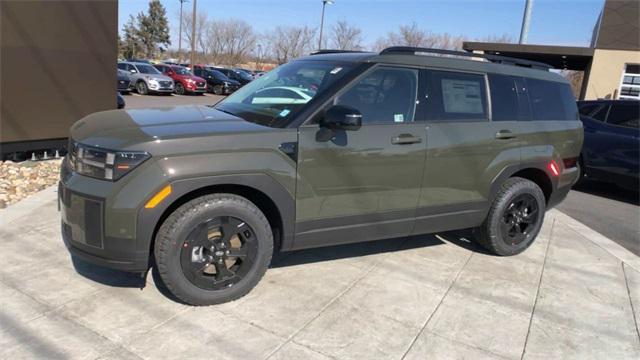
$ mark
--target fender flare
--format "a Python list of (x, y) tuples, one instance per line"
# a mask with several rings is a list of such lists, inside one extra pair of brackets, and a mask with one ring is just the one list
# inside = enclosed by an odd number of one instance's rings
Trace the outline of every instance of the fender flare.
[[(155, 233), (164, 214), (177, 200), (190, 193), (210, 186), (223, 185), (245, 186), (261, 192), (271, 199), (280, 213), (283, 229), (281, 249), (286, 250), (292, 247), (295, 221), (295, 199), (286, 189), (286, 188), (270, 176), (265, 174), (242, 174), (238, 175), (227, 175), (209, 176), (177, 180), (169, 182), (172, 188), (171, 194), (153, 209), (141, 208), (138, 213), (137, 226), (137, 237), (136, 246), (139, 251), (150, 251), (151, 245), (154, 240)], [(155, 189), (149, 197), (154, 195), (161, 189)]]
[(535, 161), (533, 162), (527, 162), (506, 166), (493, 180), (490, 187), (489, 200), (490, 204), (492, 202), (503, 183), (519, 171), (527, 169), (536, 169), (544, 172), (551, 183), (551, 192), (553, 193), (557, 188), (558, 180), (550, 174), (547, 168), (548, 161)]

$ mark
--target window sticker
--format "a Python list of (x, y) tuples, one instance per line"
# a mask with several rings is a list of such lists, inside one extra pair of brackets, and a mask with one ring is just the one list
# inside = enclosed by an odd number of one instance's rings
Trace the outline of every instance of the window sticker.
[(403, 114), (394, 114), (394, 122), (399, 123), (403, 122), (404, 121), (404, 117)]
[(444, 109), (446, 113), (465, 113), (478, 114), (483, 113), (483, 107), (481, 93), (481, 84), (477, 81), (473, 81), (453, 79), (442, 79), (442, 86)]
[(283, 110), (279, 113), (279, 117), (286, 117), (290, 112), (290, 110), (289, 109), (285, 109)]
[(334, 75), (341, 71), (342, 69), (342, 67), (338, 67), (334, 68), (334, 69), (329, 72)]

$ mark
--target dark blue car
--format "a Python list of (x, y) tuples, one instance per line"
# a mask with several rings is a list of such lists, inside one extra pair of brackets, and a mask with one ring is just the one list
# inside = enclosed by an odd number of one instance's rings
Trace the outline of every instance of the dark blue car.
[(640, 162), (640, 101), (632, 100), (595, 100), (591, 101), (579, 101), (578, 105), (584, 129), (584, 144), (580, 160), (583, 173), (588, 178), (613, 183), (627, 189), (638, 191), (640, 182), (639, 178)]

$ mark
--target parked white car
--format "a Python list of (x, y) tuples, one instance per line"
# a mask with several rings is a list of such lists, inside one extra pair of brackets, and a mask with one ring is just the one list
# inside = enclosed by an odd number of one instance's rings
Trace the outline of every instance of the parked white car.
[(118, 69), (120, 69), (129, 72), (129, 77), (131, 81), (131, 86), (140, 94), (144, 95), (151, 92), (156, 93), (174, 93), (174, 81), (169, 77), (164, 75), (150, 64), (138, 62), (118, 62)]

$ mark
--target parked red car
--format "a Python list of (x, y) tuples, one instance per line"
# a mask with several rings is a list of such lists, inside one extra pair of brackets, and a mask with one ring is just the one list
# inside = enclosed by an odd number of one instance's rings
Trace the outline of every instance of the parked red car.
[(207, 84), (205, 79), (195, 76), (186, 68), (182, 66), (162, 64), (155, 64), (153, 66), (165, 75), (171, 77), (175, 82), (174, 90), (176, 94), (181, 95), (186, 93), (199, 94), (205, 93), (207, 89)]

